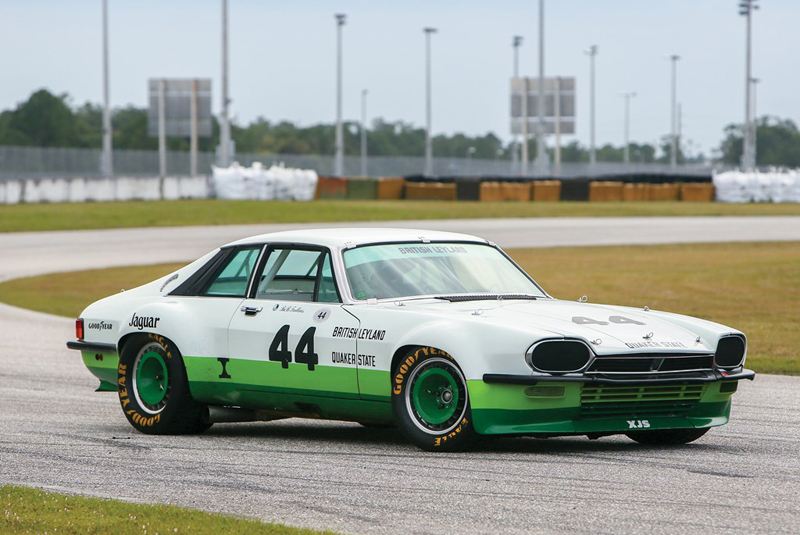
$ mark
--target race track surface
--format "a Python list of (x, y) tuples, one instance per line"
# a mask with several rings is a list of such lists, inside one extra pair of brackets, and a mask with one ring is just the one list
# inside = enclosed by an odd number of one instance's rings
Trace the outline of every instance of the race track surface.
[[(218, 424), (196, 437), (157, 437), (138, 434), (127, 424), (114, 393), (94, 393), (97, 382), (84, 368), (79, 355), (63, 346), (74, 334), (71, 320), (0, 305), (0, 481), (134, 501), (166, 503), (348, 533), (652, 533), (799, 533), (800, 525), (800, 378), (762, 375), (739, 386), (730, 423), (688, 446), (669, 448), (642, 447), (623, 437), (491, 440), (472, 453), (430, 454), (408, 445), (396, 430), (368, 430), (355, 424), (294, 419), (268, 423)], [(483, 235), (505, 247), (600, 244), (780, 240), (800, 240), (800, 218), (631, 218), (623, 219), (432, 221), (383, 224), (460, 231)], [(190, 260), (226, 241), (274, 229), (278, 226), (250, 226), (10, 234), (0, 236), (0, 280), (31, 274), (109, 266)]]

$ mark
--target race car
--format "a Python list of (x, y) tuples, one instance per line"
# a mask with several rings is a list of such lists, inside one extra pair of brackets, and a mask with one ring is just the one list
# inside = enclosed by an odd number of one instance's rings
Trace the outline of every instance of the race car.
[(585, 436), (594, 438), (621, 433), (643, 444), (682, 444), (698, 439), (712, 427), (727, 423), (738, 381), (755, 377), (745, 366), (747, 342), (743, 332), (708, 321), (654, 310), (560, 300), (551, 296), (494, 243), (469, 235), (406, 229), (322, 229), (281, 232), (252, 237), (223, 246), (181, 269), (143, 286), (92, 303), (76, 321), (76, 338), (66, 346), (81, 352), (86, 367), (100, 380), (100, 390), (116, 391), (125, 417), (136, 430), (150, 434), (201, 433), (216, 422), (266, 421), (294, 417), (355, 421), (367, 426), (397, 426), (414, 445), (429, 451), (466, 450), (480, 435)]

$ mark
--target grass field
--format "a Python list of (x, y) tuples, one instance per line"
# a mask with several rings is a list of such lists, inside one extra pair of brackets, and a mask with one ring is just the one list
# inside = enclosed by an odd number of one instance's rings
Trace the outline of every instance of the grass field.
[(0, 517), (0, 532), (4, 535), (41, 534), (64, 535), (107, 535), (173, 535), (177, 534), (204, 535), (236, 534), (241, 535), (312, 535), (325, 533), (333, 535), (333, 532), (323, 532), (293, 528), (282, 525), (212, 514), (165, 505), (143, 505), (110, 500), (69, 495), (16, 486), (0, 486), (0, 506), (2, 510)]
[(307, 203), (248, 201), (196, 200), (190, 201), (41, 204), (0, 205), (0, 232), (201, 225), (358, 221), (410, 220), (510, 217), (583, 217), (670, 216), (800, 215), (800, 204), (746, 204), (654, 202), (591, 203), (585, 202), (529, 203), (499, 202), (384, 201), (318, 201)]
[[(531, 249), (510, 250), (510, 254), (550, 293), (558, 298), (573, 299), (585, 294), (590, 301), (650, 308), (695, 316), (725, 324), (744, 331), (749, 337), (748, 366), (760, 372), (800, 374), (800, 280), (800, 242), (783, 243), (709, 244)], [(144, 283), (167, 274), (181, 265), (140, 266), (42, 276), (15, 280), (0, 284), (0, 301), (37, 310), (76, 318), (85, 306), (97, 299)]]

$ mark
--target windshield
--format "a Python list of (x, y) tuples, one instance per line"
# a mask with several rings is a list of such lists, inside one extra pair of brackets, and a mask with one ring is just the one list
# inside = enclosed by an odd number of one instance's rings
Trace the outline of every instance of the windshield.
[(543, 293), (528, 277), (497, 249), (487, 245), (463, 243), (399, 243), (395, 244), (366, 246), (345, 251), (343, 256), (348, 280), (353, 297), (360, 300), (375, 298), (379, 299), (428, 295), (471, 294), (527, 294), (544, 297)]

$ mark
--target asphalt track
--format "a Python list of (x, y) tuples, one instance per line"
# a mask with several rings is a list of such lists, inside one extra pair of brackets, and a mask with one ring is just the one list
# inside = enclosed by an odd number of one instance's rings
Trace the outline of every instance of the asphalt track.
[[(716, 533), (800, 533), (800, 378), (762, 375), (739, 387), (730, 424), (714, 430), (695, 444), (673, 448), (648, 448), (622, 438), (501, 439), (490, 441), (471, 453), (429, 454), (406, 444), (396, 430), (369, 430), (354, 424), (294, 419), (267, 423), (216, 425), (199, 437), (155, 437), (138, 434), (126, 423), (114, 394), (92, 392), (97, 383), (63, 342), (72, 336), (72, 320), (0, 305), (0, 481), (134, 501), (167, 503), (290, 524), (353, 533)], [(196, 229), (166, 229), (17, 234), (0, 236), (0, 279), (36, 273), (95, 267), (191, 259), (221, 243), (246, 235), (271, 230), (275, 226)], [(513, 220), (402, 224), (483, 234), (504, 247), (549, 245), (547, 228), (560, 236), (560, 245), (729, 241), (800, 240), (800, 218), (674, 218), (665, 230), (651, 224), (660, 218), (617, 220), (548, 220), (522, 226)]]

